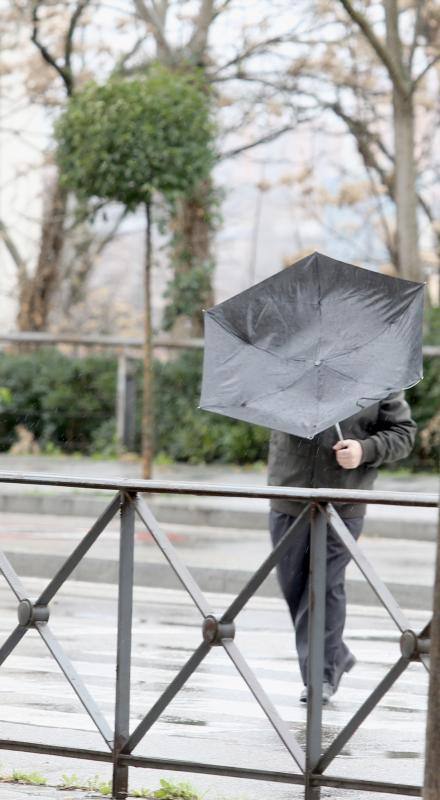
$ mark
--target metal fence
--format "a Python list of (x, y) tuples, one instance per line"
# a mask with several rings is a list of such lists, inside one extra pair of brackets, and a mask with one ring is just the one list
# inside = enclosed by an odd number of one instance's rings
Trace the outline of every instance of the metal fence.
[[(18, 600), (18, 624), (0, 648), (0, 665), (5, 661), (29, 629), (36, 629), (104, 740), (105, 749), (97, 750), (0, 738), (0, 748), (113, 763), (113, 798), (126, 798), (128, 790), (128, 771), (130, 766), (238, 777), (304, 786), (306, 800), (319, 800), (321, 787), (422, 796), (421, 786), (327, 775), (326, 770), (364, 720), (410, 663), (417, 660), (429, 671), (430, 626), (415, 632), (388, 589), (366, 558), (332, 504), (342, 502), (424, 507), (438, 507), (436, 495), (384, 492), (266, 487), (245, 488), (187, 483), (111, 480), (87, 480), (45, 475), (28, 475), (1, 472), (0, 483), (112, 490), (115, 494), (106, 508), (36, 600), (31, 600), (21, 580), (4, 554), (0, 552), (0, 570)], [(138, 755), (133, 751), (213, 647), (222, 647), (247, 685), (292, 759), (293, 771), (283, 772), (221, 765), (196, 761), (154, 758)], [(214, 614), (207, 599), (156, 520), (142, 495), (149, 493), (231, 497), (296, 499), (304, 502), (304, 510), (219, 618)], [(322, 750), (322, 694), (325, 614), (326, 544), (328, 525), (344, 545), (401, 633), (400, 653), (392, 667), (330, 744)], [(241, 611), (288, 549), (300, 521), (310, 515), (311, 537), (309, 613), (308, 699), (304, 749), (276, 709), (234, 641), (236, 620)], [(198, 647), (136, 727), (130, 731), (130, 681), (134, 556), (134, 526), (136, 516), (145, 525), (184, 588), (190, 595), (201, 616), (201, 639)], [(110, 726), (48, 624), (51, 601), (114, 516), (120, 513), (120, 522), (117, 654), (115, 711), (114, 726)]]

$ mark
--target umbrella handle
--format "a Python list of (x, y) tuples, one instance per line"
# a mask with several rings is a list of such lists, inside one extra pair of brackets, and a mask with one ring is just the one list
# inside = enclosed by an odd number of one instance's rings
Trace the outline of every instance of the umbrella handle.
[(338, 437), (338, 441), (342, 441), (341, 442), (344, 440), (339, 422), (337, 422), (334, 427), (335, 427)]

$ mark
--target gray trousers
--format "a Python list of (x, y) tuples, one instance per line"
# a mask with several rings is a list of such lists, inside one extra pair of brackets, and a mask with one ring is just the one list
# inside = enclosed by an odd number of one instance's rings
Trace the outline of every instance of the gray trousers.
[[(280, 586), (288, 605), (295, 631), (296, 645), (302, 679), (306, 686), (307, 679), (308, 635), (308, 601), (310, 538), (310, 519), (304, 519), (293, 535), (291, 547), (277, 565), (277, 575)], [(328, 525), (327, 538), (326, 612), (324, 652), (324, 680), (333, 684), (335, 674), (351, 653), (342, 639), (346, 616), (345, 569), (351, 558), (348, 552)], [(274, 548), (294, 521), (295, 517), (271, 510), (269, 520), (272, 543)], [(364, 517), (346, 518), (344, 522), (354, 538), (358, 539), (362, 529)]]

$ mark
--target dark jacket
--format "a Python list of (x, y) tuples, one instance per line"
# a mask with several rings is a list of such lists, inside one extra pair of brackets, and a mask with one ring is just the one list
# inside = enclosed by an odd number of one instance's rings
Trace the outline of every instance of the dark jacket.
[[(268, 483), (277, 486), (320, 488), (371, 489), (377, 473), (377, 467), (384, 463), (393, 462), (406, 457), (413, 447), (416, 431), (416, 423), (412, 420), (409, 406), (405, 400), (403, 392), (398, 392), (341, 422), (343, 438), (360, 440), (363, 452), (362, 463), (355, 469), (344, 469), (338, 465), (333, 447), (338, 438), (334, 427), (326, 429), (311, 440), (276, 431), (272, 432), (269, 451)], [(304, 503), (280, 499), (271, 500), (271, 509), (296, 516), (301, 512)], [(346, 518), (365, 515), (366, 505), (344, 503), (336, 506), (341, 516)]]

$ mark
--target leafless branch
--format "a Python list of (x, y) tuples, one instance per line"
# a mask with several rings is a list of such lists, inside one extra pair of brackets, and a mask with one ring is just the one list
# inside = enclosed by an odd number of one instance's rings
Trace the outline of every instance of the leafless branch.
[(423, 0), (416, 0), (415, 18), (414, 25), (413, 36), (408, 59), (408, 70), (411, 75), (412, 69), (413, 61), (417, 44), (418, 35), (420, 31), (421, 14), (423, 6)]
[(252, 45), (239, 52), (231, 59), (217, 68), (211, 75), (216, 76), (221, 72), (230, 67), (241, 63), (254, 55), (263, 53), (268, 47), (275, 45), (293, 41), (292, 34), (287, 35), (285, 34), (268, 38)]
[(4, 222), (0, 219), (0, 240), (2, 240), (12, 259), (17, 269), (20, 283), (27, 278), (27, 271), (26, 264), (10, 234), (8, 229)]
[(414, 80), (412, 84), (412, 91), (414, 92), (418, 85), (433, 66), (440, 61), (440, 54), (438, 54), (428, 63), (420, 73)]
[(387, 49), (378, 37), (367, 19), (362, 13), (355, 9), (350, 0), (339, 0), (349, 16), (362, 32), (381, 62), (385, 67), (394, 86), (404, 97), (408, 96), (410, 90), (406, 82), (403, 78), (393, 59), (390, 56)]
[(290, 124), (270, 132), (248, 144), (233, 149), (220, 154), (219, 153), (218, 160), (223, 160), (235, 157), (246, 151), (254, 148), (260, 145), (268, 143), (276, 139), (283, 134), (292, 130), (296, 127), (296, 124)]
[(82, 14), (91, 1), (92, 0), (79, 0), (70, 20), (65, 40), (65, 69), (71, 77), (73, 83), (71, 67), (71, 61), (73, 42), (75, 30)]
[(197, 59), (201, 58), (206, 49), (209, 30), (214, 17), (214, 0), (201, 0), (199, 12), (195, 20), (192, 34), (187, 48), (191, 55)]
[(124, 208), (119, 214), (109, 232), (103, 237), (99, 241), (95, 249), (94, 256), (100, 255), (105, 248), (113, 239), (116, 235), (118, 231), (120, 226), (128, 213), (127, 208)]
[[(131, 49), (126, 53), (121, 56), (116, 63), (112, 71), (113, 75), (123, 74), (128, 75), (141, 70), (140, 64), (135, 67), (131, 68), (126, 68), (126, 65), (131, 58), (136, 54), (142, 45), (145, 40), (145, 36), (143, 36), (138, 38)], [(146, 65), (143, 65), (144, 70)]]
[(45, 62), (54, 68), (61, 78), (66, 88), (69, 97), (72, 93), (73, 87), (72, 76), (63, 66), (59, 64), (39, 38), (39, 25), (40, 21), (38, 15), (41, 4), (41, 0), (34, 0), (32, 11), (32, 20), (33, 26), (31, 40), (39, 50)]
[(157, 11), (154, 4), (148, 4), (142, 0), (134, 0), (134, 4), (139, 18), (143, 20), (148, 27), (152, 29), (159, 47), (170, 56), (171, 54), (171, 49), (166, 37), (163, 19)]

